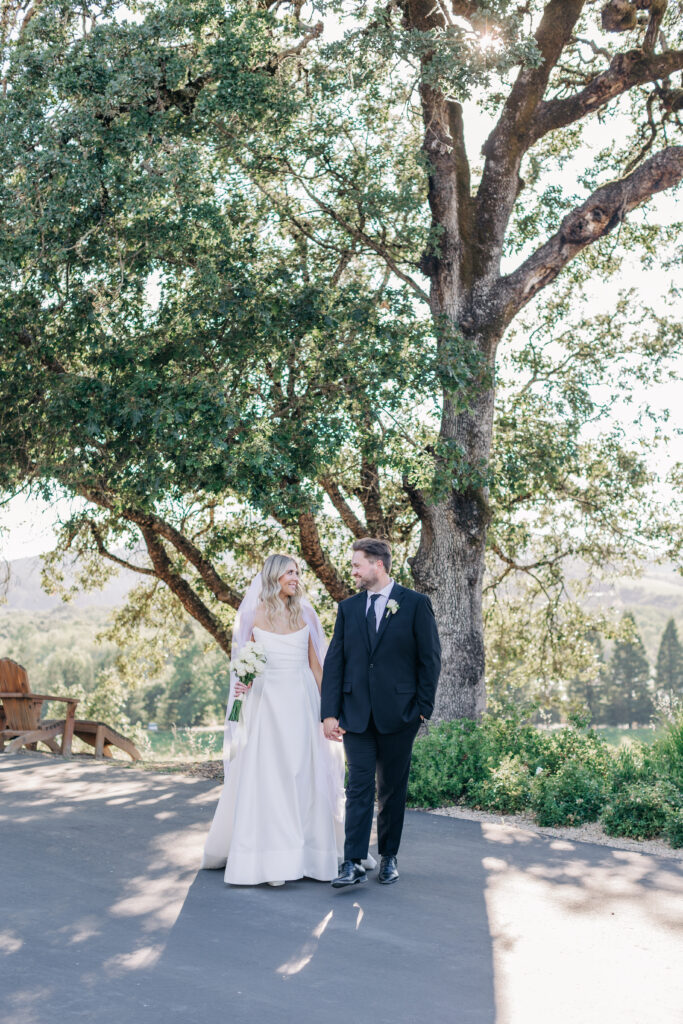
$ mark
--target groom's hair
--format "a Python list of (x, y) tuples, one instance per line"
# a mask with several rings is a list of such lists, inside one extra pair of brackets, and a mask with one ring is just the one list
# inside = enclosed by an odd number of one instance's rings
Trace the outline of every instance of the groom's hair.
[(352, 551), (363, 551), (367, 559), (382, 561), (386, 572), (390, 572), (392, 560), (391, 547), (387, 541), (376, 538), (363, 538), (355, 541), (352, 546)]

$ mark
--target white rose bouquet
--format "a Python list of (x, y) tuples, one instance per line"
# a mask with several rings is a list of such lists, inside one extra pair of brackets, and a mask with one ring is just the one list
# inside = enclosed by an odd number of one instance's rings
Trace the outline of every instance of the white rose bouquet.
[[(234, 660), (230, 663), (230, 668), (245, 686), (251, 686), (256, 677), (262, 673), (267, 660), (265, 653), (261, 645), (253, 641), (248, 641), (241, 649)], [(228, 721), (238, 721), (242, 707), (242, 699), (235, 699)]]

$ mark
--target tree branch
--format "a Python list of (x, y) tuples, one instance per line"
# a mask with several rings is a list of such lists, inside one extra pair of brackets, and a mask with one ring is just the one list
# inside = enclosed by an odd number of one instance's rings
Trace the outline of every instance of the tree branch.
[[(423, 272), (432, 277), (437, 262), (451, 274), (458, 273), (458, 286), (470, 281), (472, 264), (474, 229), (473, 216), (474, 206), (470, 191), (470, 167), (466, 151), (461, 103), (450, 100), (427, 84), (423, 84), (420, 90), (425, 131), (423, 150), (429, 162), (429, 200), (433, 225), (442, 229), (438, 241), (438, 256), (426, 253), (419, 265)], [(437, 305), (443, 308), (443, 304), (437, 296)]]
[(662, 79), (683, 68), (683, 50), (673, 50), (654, 55), (638, 50), (631, 50), (614, 56), (608, 69), (595, 77), (579, 92), (566, 98), (550, 100), (540, 103), (532, 127), (532, 141), (536, 141), (549, 132), (565, 127), (604, 107), (614, 98), (636, 86)]
[(404, 475), (402, 482), (402, 487), (409, 500), (411, 507), (422, 524), (428, 523), (430, 514), (428, 501), (422, 490), (415, 486), (409, 481), (408, 477)]
[(487, 276), (498, 271), (504, 235), (519, 189), (519, 169), (522, 158), (531, 143), (531, 129), (537, 108), (543, 97), (551, 73), (569, 40), (585, 4), (585, 0), (551, 0), (546, 5), (535, 38), (541, 59), (537, 68), (522, 67), (505, 104), (499, 120), (484, 146), (485, 165), (477, 197), (478, 250), (481, 275)]
[(315, 195), (306, 183), (304, 178), (287, 162), (288, 168), (307, 195), (318, 208), (349, 234), (351, 238), (362, 244), (382, 258), (396, 276), (410, 286), (417, 296), (425, 302), (429, 303), (429, 296), (412, 277), (400, 269), (396, 261), (385, 246), (366, 233), (360, 226), (349, 223), (332, 207)]
[(192, 541), (161, 517), (153, 513), (145, 513), (130, 507), (118, 509), (111, 497), (99, 489), (81, 486), (76, 490), (88, 500), (121, 515), (124, 519), (137, 525), (141, 530), (146, 529), (168, 540), (187, 561), (194, 566), (203, 581), (216, 599), (237, 609), (242, 598), (222, 579), (212, 564)]
[(345, 499), (337, 483), (329, 476), (324, 476), (319, 478), (319, 482), (329, 496), (332, 503), (339, 514), (344, 524), (357, 539), (369, 536), (369, 531), (366, 525), (361, 522)]
[(629, 212), (649, 199), (653, 194), (675, 186), (683, 179), (683, 145), (662, 150), (624, 178), (607, 184), (598, 189), (580, 206), (571, 211), (563, 220), (558, 231), (516, 270), (500, 282), (500, 293), (504, 323), (509, 323), (519, 310), (539, 291), (553, 280), (570, 260), (584, 248), (610, 232)]
[(231, 652), (231, 636), (182, 576), (175, 571), (162, 542), (154, 530), (148, 526), (141, 526), (140, 529), (154, 568), (154, 573), (171, 591), (178, 599), (187, 612), (212, 636), (223, 651), (230, 656)]
[(317, 525), (314, 516), (310, 513), (303, 513), (298, 516), (298, 524), (301, 548), (302, 553), (307, 563), (333, 599), (338, 602), (352, 595), (354, 592), (341, 576), (329, 560), (323, 550)]
[(208, 588), (217, 600), (238, 610), (241, 600), (241, 596), (229, 586), (220, 576), (212, 564), (192, 541), (159, 516), (153, 515), (145, 518), (145, 522), (150, 521), (155, 532), (169, 541), (184, 558), (193, 565)]
[(131, 571), (148, 576), (157, 576), (156, 572), (152, 569), (142, 566), (138, 566), (109, 552), (105, 545), (101, 532), (95, 523), (89, 521), (88, 525), (96, 545), (99, 554), (103, 557)]
[(381, 503), (381, 498), (379, 476), (377, 466), (362, 455), (360, 473), (360, 485), (355, 492), (363, 505), (369, 530), (372, 536), (383, 538), (388, 538), (388, 531)]
[(321, 21), (312, 26), (306, 27), (305, 33), (299, 43), (281, 51), (278, 51), (269, 57), (264, 64), (255, 66), (252, 70), (264, 70), (271, 74), (275, 74), (279, 68), (285, 61), (291, 57), (299, 55), (309, 44), (322, 35), (324, 26)]

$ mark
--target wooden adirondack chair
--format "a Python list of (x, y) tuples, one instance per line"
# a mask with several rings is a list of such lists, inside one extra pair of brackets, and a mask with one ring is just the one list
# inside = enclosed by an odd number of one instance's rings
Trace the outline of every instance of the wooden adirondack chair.
[[(112, 757), (112, 745), (124, 750), (135, 761), (141, 759), (141, 754), (131, 741), (105, 723), (75, 718), (75, 710), (79, 700), (61, 696), (31, 693), (27, 672), (23, 667), (10, 659), (0, 659), (0, 699), (2, 703), (0, 710), (0, 751), (15, 752), (24, 747), (35, 750), (39, 741), (45, 744), (54, 752), (69, 756), (74, 735), (93, 746), (95, 757)], [(45, 701), (57, 701), (67, 704), (66, 716), (62, 719), (40, 719), (42, 706)], [(56, 737), (62, 735), (61, 745), (57, 743)]]

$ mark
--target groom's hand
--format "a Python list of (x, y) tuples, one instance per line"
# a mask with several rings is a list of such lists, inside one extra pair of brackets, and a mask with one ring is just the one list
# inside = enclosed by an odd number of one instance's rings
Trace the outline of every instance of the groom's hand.
[(331, 717), (323, 719), (323, 726), (324, 734), (326, 738), (334, 741), (341, 742), (345, 731), (339, 726), (338, 719)]

